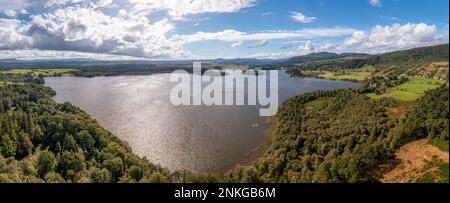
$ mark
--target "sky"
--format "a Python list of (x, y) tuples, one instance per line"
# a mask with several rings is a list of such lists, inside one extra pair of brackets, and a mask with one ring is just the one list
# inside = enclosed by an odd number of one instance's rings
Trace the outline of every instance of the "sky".
[(101, 60), (131, 60), (136, 59), (159, 60), (233, 58), (246, 58), (277, 59), (319, 52), (327, 52), (344, 53), (353, 52), (373, 54), (424, 46), (449, 43), (449, 0), (443, 0), (90, 0), (0, 0), (0, 58), (32, 59), (59, 58), (89, 58)]

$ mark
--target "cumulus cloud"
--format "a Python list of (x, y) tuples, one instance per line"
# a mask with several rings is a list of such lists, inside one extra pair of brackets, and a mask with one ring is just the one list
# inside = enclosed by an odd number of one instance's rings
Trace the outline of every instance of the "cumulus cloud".
[(315, 17), (308, 17), (303, 14), (299, 12), (291, 12), (291, 18), (298, 22), (305, 23), (309, 23), (313, 22), (318, 19)]
[(160, 57), (179, 58), (186, 57), (190, 54), (166, 38), (166, 34), (173, 29), (172, 23), (165, 19), (152, 23), (146, 18), (122, 18), (107, 15), (100, 11), (91, 8), (73, 7), (65, 7), (54, 11), (53, 13), (39, 14), (30, 16), (31, 21), (26, 23), (12, 20), (8, 21), (3, 20), (3, 24), (10, 24), (1, 26), (6, 32), (1, 35), (4, 42), (0, 47), (2, 49), (10, 49), (13, 43), (15, 47), (32, 49), (77, 51), (95, 53), (100, 53), (122, 55), (126, 55), (138, 57)]
[(253, 45), (249, 46), (247, 47), (251, 49), (267, 46), (265, 45), (268, 45), (270, 42), (268, 40), (261, 40), (261, 41)]
[(326, 43), (317, 44), (313, 42), (309, 41), (308, 41), (303, 45), (299, 46), (297, 49), (297, 54), (300, 55), (304, 55), (312, 53), (323, 52), (334, 52), (336, 47), (333, 43), (325, 42)]
[(369, 33), (355, 32), (352, 37), (345, 39), (341, 46), (341, 49), (345, 49), (351, 47), (353, 47), (360, 51), (376, 53), (393, 50), (405, 49), (422, 46), (437, 44), (442, 41), (442, 37), (438, 33), (435, 25), (428, 25), (424, 23), (414, 24), (409, 23), (404, 25), (401, 25), (396, 23), (388, 26), (382, 26), (378, 25), (372, 28)]
[(25, 28), (22, 28), (22, 22), (18, 20), (12, 19), (4, 19), (0, 18), (0, 50), (5, 50), (22, 49), (31, 46), (32, 42), (32, 38), (27, 36), (21, 35)]
[(371, 0), (369, 1), (372, 6), (381, 6), (382, 0)]
[[(82, 52), (93, 54), (122, 55), (135, 57), (156, 58), (181, 58), (192, 57), (192, 54), (182, 48), (183, 43), (179, 43), (176, 39), (168, 38), (169, 33), (174, 32), (174, 26), (171, 19), (181, 19), (189, 15), (208, 13), (232, 13), (253, 6), (256, 0), (173, 0), (169, 1), (163, 0), (142, 1), (138, 0), (123, 0), (119, 1), (105, 0), (50, 0), (42, 2), (38, 2), (40, 6), (46, 8), (43, 13), (31, 14), (28, 21), (22, 21), (11, 19), (1, 19), (0, 26), (0, 50), (47, 50), (47, 53), (54, 53), (50, 51), (64, 51), (77, 53)], [(27, 13), (27, 9), (33, 4), (28, 0), (20, 0), (14, 1), (0, 0), (1, 7), (0, 12), (12, 17)], [(167, 13), (168, 18), (164, 18), (157, 21), (150, 21), (148, 15), (161, 11)], [(235, 43), (234, 47), (240, 46), (242, 43)], [(113, 9), (115, 10), (107, 10), (103, 8)]]
[(307, 54), (312, 52), (316, 49), (315, 45), (311, 41), (307, 41), (304, 45), (298, 47), (297, 50), (301, 56), (302, 55)]
[(364, 32), (360, 31), (358, 31), (353, 33), (352, 37), (345, 39), (342, 46), (349, 47), (356, 45), (362, 44), (364, 40), (365, 36)]

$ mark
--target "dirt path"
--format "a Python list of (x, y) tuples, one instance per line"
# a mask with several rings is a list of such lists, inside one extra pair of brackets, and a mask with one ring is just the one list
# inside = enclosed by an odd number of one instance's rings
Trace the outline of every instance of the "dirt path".
[(396, 159), (400, 162), (395, 168), (384, 174), (384, 176), (379, 180), (384, 183), (405, 183), (414, 182), (420, 177), (425, 173), (420, 169), (423, 169), (427, 161), (432, 160), (432, 157), (435, 156), (439, 159), (446, 163), (449, 163), (449, 152), (444, 152), (437, 148), (427, 143), (426, 139), (422, 140), (414, 141), (407, 144), (399, 148), (396, 153)]

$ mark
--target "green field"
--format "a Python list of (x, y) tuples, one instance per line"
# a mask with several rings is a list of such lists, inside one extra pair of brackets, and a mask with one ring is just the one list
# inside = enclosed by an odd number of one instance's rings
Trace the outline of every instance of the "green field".
[(73, 75), (70, 73), (73, 71), (77, 71), (74, 69), (13, 69), (9, 70), (0, 70), (0, 74), (14, 74), (18, 75), (25, 74), (30, 74), (34, 76), (45, 76), (43, 77), (49, 76), (53, 76), (57, 75), (62, 76), (69, 76)]
[(333, 72), (329, 71), (325, 71), (318, 75), (320, 77), (327, 78), (325, 79), (344, 80), (363, 81), (372, 76), (376, 69), (372, 66), (367, 65), (359, 69), (346, 69)]
[(434, 89), (440, 86), (446, 82), (444, 81), (436, 80), (432, 79), (424, 78), (411, 77), (409, 82), (403, 84), (399, 86), (388, 89), (385, 94), (378, 95), (374, 93), (368, 94), (369, 98), (378, 99), (385, 97), (391, 97), (397, 100), (402, 101), (413, 101), (424, 95), (426, 91)]

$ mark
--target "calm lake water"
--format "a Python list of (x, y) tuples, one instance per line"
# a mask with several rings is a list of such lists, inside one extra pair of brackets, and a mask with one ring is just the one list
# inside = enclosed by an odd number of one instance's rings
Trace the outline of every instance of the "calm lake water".
[[(143, 157), (154, 163), (159, 164), (172, 170), (185, 169), (198, 172), (227, 170), (239, 164), (255, 157), (255, 151), (266, 143), (266, 132), (269, 128), (266, 117), (259, 117), (259, 106), (173, 106), (170, 101), (171, 88), (178, 84), (169, 82), (170, 74), (157, 74), (147, 76), (127, 76), (87, 78), (77, 77), (55, 77), (45, 78), (46, 85), (54, 89), (57, 94), (54, 99), (58, 102), (68, 101), (81, 108), (98, 120), (100, 124), (120, 138), (128, 142), (132, 148), (133, 152)], [(279, 105), (289, 97), (316, 90), (360, 87), (359, 83), (308, 78), (297, 79), (291, 78), (284, 72), (279, 72)], [(225, 94), (233, 94), (233, 92), (225, 92)]]

